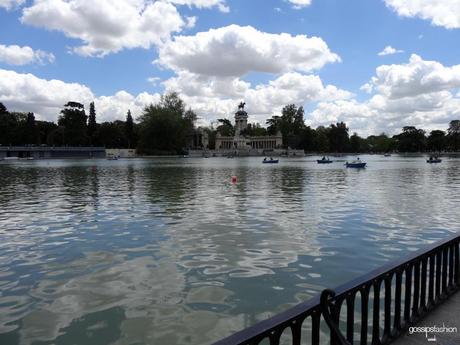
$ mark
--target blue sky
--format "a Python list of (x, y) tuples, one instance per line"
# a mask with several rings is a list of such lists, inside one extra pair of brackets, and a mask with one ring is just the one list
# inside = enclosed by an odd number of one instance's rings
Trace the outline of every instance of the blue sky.
[(344, 120), (352, 130), (364, 135), (380, 132), (395, 133), (404, 125), (415, 125), (427, 129), (446, 128), (450, 120), (460, 118), (460, 30), (460, 0), (349, 0), (161, 0), (157, 1), (135, 0), (104, 1), (74, 0), (0, 0), (0, 99), (10, 110), (33, 111), (40, 118), (54, 121), (64, 103), (71, 99), (86, 104), (95, 100), (99, 121), (122, 119), (129, 108), (137, 116), (148, 103), (158, 101), (161, 94), (168, 91), (178, 91), (189, 106), (199, 113), (201, 125), (209, 124), (222, 117), (230, 117), (241, 100), (246, 101), (251, 120), (264, 124), (266, 118), (279, 113), (284, 105), (293, 103), (306, 108), (306, 123), (314, 127)]

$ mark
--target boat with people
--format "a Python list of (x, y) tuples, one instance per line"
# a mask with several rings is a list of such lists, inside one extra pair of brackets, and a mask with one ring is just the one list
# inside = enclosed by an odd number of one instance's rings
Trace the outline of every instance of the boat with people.
[(385, 152), (384, 157), (389, 157), (392, 155), (390, 153), (386, 153)]
[(110, 154), (107, 154), (106, 159), (109, 160), (118, 160), (118, 156), (112, 153), (108, 153)]
[(346, 161), (345, 166), (348, 168), (365, 168), (365, 167), (367, 163), (366, 162), (362, 162), (359, 157), (357, 159), (351, 162)]
[(267, 164), (275, 164), (279, 162), (279, 160), (277, 159), (273, 159), (271, 156), (269, 159), (266, 157), (265, 157), (262, 162), (262, 163)]
[(323, 156), (322, 159), (318, 160), (317, 161), (318, 164), (329, 164), (334, 162), (328, 158), (330, 157), (327, 157)]
[(428, 160), (426, 160), (426, 162), (431, 164), (434, 163), (441, 163), (442, 161), (442, 159), (441, 159), (436, 156), (430, 156)]

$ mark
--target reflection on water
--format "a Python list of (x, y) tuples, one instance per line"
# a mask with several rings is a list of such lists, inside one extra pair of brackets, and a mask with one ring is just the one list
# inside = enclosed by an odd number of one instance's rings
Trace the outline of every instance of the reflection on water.
[[(210, 343), (311, 297), (325, 287), (333, 287), (386, 262), (460, 229), (456, 208), (460, 199), (460, 159), (445, 159), (441, 165), (426, 164), (423, 158), (365, 156), (369, 167), (363, 170), (345, 169), (340, 162), (325, 166), (316, 165), (314, 157), (282, 160), (279, 165), (263, 166), (258, 158), (226, 159), (165, 159), (105, 161), (33, 161), (0, 163), (0, 344), (203, 344)], [(239, 177), (236, 184), (229, 183), (232, 175)]]

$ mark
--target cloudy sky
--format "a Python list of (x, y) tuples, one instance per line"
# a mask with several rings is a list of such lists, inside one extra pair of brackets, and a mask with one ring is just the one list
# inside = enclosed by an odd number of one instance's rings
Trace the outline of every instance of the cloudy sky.
[(460, 0), (117, 0), (0, 0), (0, 100), (11, 110), (36, 112), (38, 118), (55, 121), (62, 106), (70, 99), (84, 103), (95, 102), (99, 122), (124, 118), (128, 108), (138, 117), (145, 105), (157, 101), (163, 92), (178, 91), (189, 106), (199, 113), (201, 124), (209, 124), (221, 117), (231, 118), (239, 102), (245, 100), (251, 121), (263, 124), (267, 118), (278, 113), (284, 105), (292, 103), (306, 107), (306, 124), (314, 127), (344, 120), (352, 131), (364, 135), (383, 132), (396, 133), (405, 125), (414, 125), (428, 129), (446, 129), (449, 121), (460, 118)]

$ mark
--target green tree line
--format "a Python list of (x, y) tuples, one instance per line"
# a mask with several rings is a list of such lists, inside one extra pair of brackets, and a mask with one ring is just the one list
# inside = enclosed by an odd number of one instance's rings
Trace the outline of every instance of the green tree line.
[[(110, 148), (134, 148), (144, 154), (173, 154), (184, 153), (187, 148), (187, 141), (194, 133), (197, 116), (191, 108), (187, 109), (186, 105), (177, 93), (172, 92), (162, 96), (158, 103), (146, 106), (135, 122), (129, 109), (124, 120), (98, 123), (94, 102), (90, 103), (88, 116), (83, 104), (71, 101), (64, 105), (57, 118), (57, 122), (41, 121), (36, 120), (34, 114), (10, 111), (0, 102), (0, 145), (99, 146)], [(281, 115), (273, 116), (266, 121), (266, 127), (256, 124), (249, 124), (247, 129), (241, 134), (248, 136), (259, 136), (283, 134), (283, 148), (301, 149), (307, 152), (389, 152), (460, 151), (460, 120), (450, 121), (447, 132), (440, 130), (434, 130), (428, 133), (424, 130), (411, 126), (405, 126), (398, 135), (389, 136), (384, 133), (363, 138), (356, 133), (351, 134), (345, 122), (334, 123), (327, 127), (321, 126), (315, 129), (305, 125), (303, 108), (290, 103), (282, 109)], [(205, 128), (209, 138), (209, 149), (214, 149), (217, 131), (224, 136), (233, 136), (234, 130), (231, 120), (219, 119), (216, 126)]]

